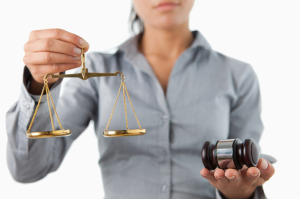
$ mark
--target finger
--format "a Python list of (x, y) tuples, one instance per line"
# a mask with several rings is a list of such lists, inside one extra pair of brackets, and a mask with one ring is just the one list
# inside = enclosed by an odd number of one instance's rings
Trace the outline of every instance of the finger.
[(24, 46), (24, 51), (27, 52), (54, 52), (61, 53), (72, 56), (80, 56), (82, 52), (82, 50), (75, 45), (70, 43), (55, 39), (38, 39), (40, 40), (35, 40), (27, 42)]
[(225, 172), (225, 176), (229, 181), (229, 182), (233, 183), (237, 183), (239, 182), (241, 178), (241, 174), (238, 170), (234, 169), (227, 169)]
[(212, 182), (216, 182), (216, 180), (214, 176), (214, 171), (211, 171), (205, 168), (203, 168), (200, 172), (201, 176), (205, 178), (211, 182), (214, 183)]
[(66, 31), (61, 29), (46, 29), (44, 30), (36, 30), (31, 32), (29, 38), (30, 41), (39, 39), (52, 38), (64, 41), (70, 43), (71, 43), (79, 47), (80, 48), (84, 48), (84, 52), (85, 52), (89, 49), (89, 45), (87, 41), (77, 35)]
[(221, 183), (225, 182), (227, 183), (229, 182), (227, 178), (225, 176), (225, 171), (222, 169), (217, 168), (214, 173), (214, 175), (215, 179), (219, 182), (223, 182)]
[(250, 169), (249, 167), (246, 173), (246, 180), (252, 184), (256, 183), (257, 181), (260, 177), (261, 172), (260, 171), (258, 168), (254, 167), (250, 167)]
[(76, 64), (81, 61), (81, 56), (75, 57), (59, 53), (47, 52), (37, 52), (35, 53), (26, 53), (23, 60), (26, 65), (38, 65), (59, 64), (63, 64), (61, 63), (67, 64), (65, 63), (72, 64)]
[(214, 172), (214, 170), (209, 170), (205, 168), (201, 170), (200, 173), (202, 176), (203, 177), (209, 181), (212, 185), (216, 183), (217, 181), (214, 175), (215, 170)]
[(75, 64), (56, 64), (48, 65), (44, 65), (41, 67), (39, 67), (43, 70), (49, 70), (50, 67), (51, 69), (51, 70), (47, 72), (50, 73), (59, 73), (64, 72), (68, 70), (74, 69), (79, 67), (82, 65), (79, 63)]
[(275, 169), (272, 164), (267, 161), (266, 160), (261, 158), (258, 163), (257, 168), (259, 169), (261, 173), (261, 177), (266, 181), (270, 179), (273, 175), (275, 173)]
[(35, 74), (32, 76), (35, 77), (35, 80), (40, 83), (43, 83), (43, 79), (46, 74), (50, 73), (54, 74), (55, 73), (59, 73), (67, 71), (65, 70), (70, 70), (78, 67), (82, 65), (80, 64), (53, 64), (51, 65), (33, 65), (29, 68), (31, 73), (31, 74)]

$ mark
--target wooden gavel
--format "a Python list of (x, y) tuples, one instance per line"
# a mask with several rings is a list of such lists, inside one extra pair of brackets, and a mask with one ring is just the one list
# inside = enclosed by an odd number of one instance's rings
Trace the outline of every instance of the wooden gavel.
[(241, 169), (245, 165), (248, 167), (256, 167), (260, 157), (260, 153), (259, 148), (256, 142), (252, 139), (247, 139), (243, 142), (239, 139), (229, 139), (225, 140), (220, 140), (213, 144), (209, 142), (205, 142), (202, 149), (202, 160), (205, 167), (210, 170), (214, 170), (217, 167), (224, 169), (232, 168), (237, 169)]

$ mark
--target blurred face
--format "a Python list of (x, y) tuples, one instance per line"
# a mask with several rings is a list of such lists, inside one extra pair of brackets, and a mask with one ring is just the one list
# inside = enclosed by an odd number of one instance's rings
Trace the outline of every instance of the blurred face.
[(193, 6), (194, 0), (133, 0), (133, 6), (139, 17), (143, 20), (145, 28), (149, 27), (165, 29), (172, 29), (180, 26), (184, 24), (184, 23), (188, 23), (189, 18), (189, 14)]

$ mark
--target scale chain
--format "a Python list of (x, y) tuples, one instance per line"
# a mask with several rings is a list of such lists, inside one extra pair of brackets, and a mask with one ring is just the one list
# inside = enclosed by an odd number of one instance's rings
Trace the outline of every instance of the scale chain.
[(127, 88), (125, 84), (124, 82), (124, 84), (125, 90), (129, 101), (134, 114), (136, 120), (140, 129), (142, 129), (142, 128), (139, 122), (134, 109), (130, 98), (128, 93)]
[(129, 95), (128, 92), (127, 88), (124, 81), (122, 81), (120, 86), (119, 89), (111, 114), (105, 130), (108, 130), (113, 114), (118, 100), (119, 98), (120, 92), (121, 94), (121, 88), (123, 91), (124, 109), (125, 113), (126, 125), (126, 130), (130, 129), (128, 127), (127, 107), (126, 104), (126, 96), (125, 98), (126, 94), (128, 99), (134, 114), (136, 120), (140, 129), (142, 129), (142, 128), (139, 122), (134, 109)]
[(106, 129), (107, 131), (110, 124), (114, 111), (119, 97), (122, 86), (122, 84), (121, 84), (118, 92), (117, 97), (114, 104), (113, 109), (110, 116), (109, 120), (106, 127)]
[(47, 83), (45, 83), (46, 89), (46, 94), (48, 106), (51, 123), (53, 132), (55, 130), (54, 127), (53, 119), (51, 109), (49, 97), (49, 88)]
[(45, 90), (45, 84), (44, 84), (40, 97), (37, 105), (33, 116), (30, 124), (28, 128), (27, 132), (30, 132), (31, 129), (33, 124), (38, 110), (41, 102), (41, 100)]
[(125, 85), (124, 81), (122, 81), (122, 83), (121, 83), (123, 88), (123, 92), (124, 106), (125, 117), (126, 123), (126, 130), (128, 130), (128, 126), (127, 111), (126, 103), (125, 92), (125, 87), (124, 89)]
[(56, 109), (54, 105), (53, 99), (48, 86), (47, 87), (48, 95), (49, 95), (53, 109), (57, 119), (59, 125), (61, 130), (64, 130), (59, 119)]

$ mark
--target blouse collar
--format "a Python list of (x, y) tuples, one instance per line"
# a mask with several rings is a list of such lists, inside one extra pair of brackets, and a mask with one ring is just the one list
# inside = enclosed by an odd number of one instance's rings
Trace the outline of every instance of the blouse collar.
[[(139, 68), (143, 71), (149, 74), (149, 73), (153, 74), (153, 72), (147, 61), (141, 52), (139, 51), (138, 46), (138, 42), (141, 35), (139, 34), (132, 37), (120, 45), (118, 46), (117, 51), (122, 53), (126, 61)], [(194, 38), (192, 45), (185, 50), (188, 51), (195, 48), (203, 48), (211, 51), (211, 47), (207, 40), (204, 37), (199, 31), (192, 31)]]

